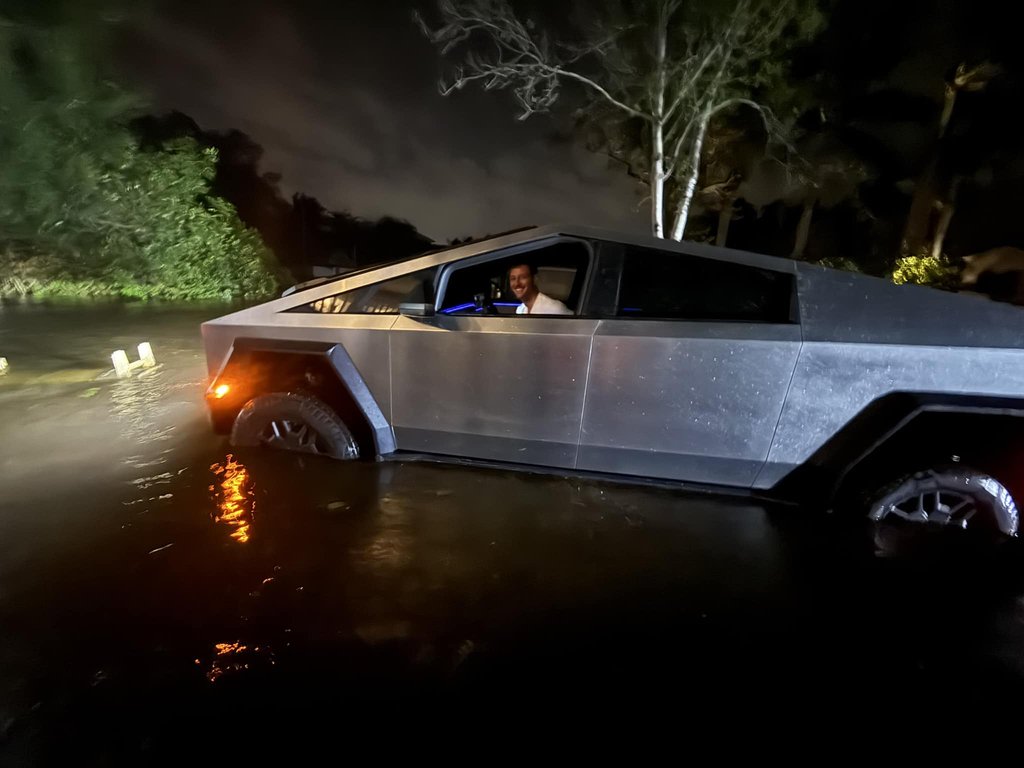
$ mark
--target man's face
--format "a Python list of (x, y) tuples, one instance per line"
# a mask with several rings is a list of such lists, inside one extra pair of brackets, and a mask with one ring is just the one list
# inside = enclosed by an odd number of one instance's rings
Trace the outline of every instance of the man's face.
[(519, 265), (512, 268), (509, 273), (510, 288), (515, 296), (520, 302), (524, 302), (531, 298), (536, 293), (536, 289), (533, 276), (530, 271), (529, 267), (525, 265)]

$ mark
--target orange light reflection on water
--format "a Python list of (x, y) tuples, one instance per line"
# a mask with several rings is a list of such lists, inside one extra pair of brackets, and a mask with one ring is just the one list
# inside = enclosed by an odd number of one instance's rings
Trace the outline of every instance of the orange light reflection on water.
[[(205, 674), (208, 681), (214, 683), (227, 673), (239, 673), (250, 669), (250, 663), (256, 661), (259, 656), (269, 656), (269, 665), (274, 665), (273, 655), (268, 648), (257, 646), (252, 648), (239, 642), (219, 643), (214, 645), (215, 656)], [(196, 658), (195, 665), (201, 665), (201, 660)]]
[(245, 466), (228, 454), (224, 463), (214, 463), (210, 469), (220, 480), (219, 486), (212, 485), (208, 488), (215, 496), (217, 507), (212, 516), (215, 522), (229, 526), (233, 529), (230, 536), (241, 543), (249, 542), (252, 521), (254, 517), (255, 501), (251, 478)]

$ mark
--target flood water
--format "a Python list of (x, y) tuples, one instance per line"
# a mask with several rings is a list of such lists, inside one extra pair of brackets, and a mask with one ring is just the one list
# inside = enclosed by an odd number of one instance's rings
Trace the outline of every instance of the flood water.
[[(971, 562), (898, 563), (868, 556), (827, 520), (787, 507), (773, 508), (747, 499), (540, 475), (419, 463), (342, 463), (283, 455), (237, 454), (208, 429), (202, 406), (205, 373), (198, 324), (226, 307), (7, 307), (0, 308), (0, 352), (11, 368), (0, 380), (0, 765), (150, 763), (197, 748), (255, 746), (311, 728), (333, 739), (358, 737), (357, 723), (431, 722), (441, 729), (529, 714), (550, 725), (591, 714), (620, 720), (700, 712), (712, 720), (825, 717), (857, 729), (914, 713), (937, 722), (1020, 707), (1024, 686), (1024, 568), (1011, 558)], [(107, 375), (111, 351), (150, 341), (160, 366), (122, 381)]]

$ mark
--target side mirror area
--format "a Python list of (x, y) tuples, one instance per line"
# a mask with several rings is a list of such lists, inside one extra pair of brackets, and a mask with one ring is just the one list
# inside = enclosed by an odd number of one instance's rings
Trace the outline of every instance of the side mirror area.
[(404, 302), (399, 305), (399, 314), (412, 317), (432, 317), (435, 313), (434, 305), (431, 303)]

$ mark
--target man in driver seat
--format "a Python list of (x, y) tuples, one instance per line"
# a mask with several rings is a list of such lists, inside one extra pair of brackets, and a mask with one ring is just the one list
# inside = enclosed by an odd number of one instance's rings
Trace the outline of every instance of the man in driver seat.
[(572, 315), (573, 313), (565, 304), (539, 291), (536, 285), (535, 280), (537, 269), (531, 264), (524, 263), (513, 266), (509, 271), (509, 281), (512, 292), (521, 303), (516, 310), (516, 314), (561, 315)]

